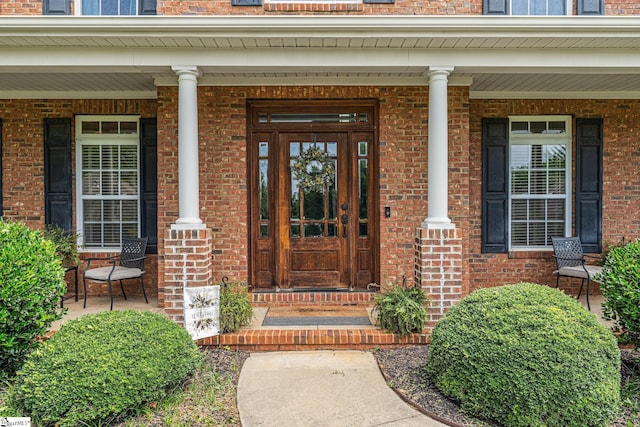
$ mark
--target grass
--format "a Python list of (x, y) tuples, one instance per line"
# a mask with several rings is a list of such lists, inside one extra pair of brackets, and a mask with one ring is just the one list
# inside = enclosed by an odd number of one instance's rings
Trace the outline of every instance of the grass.
[(628, 427), (640, 425), (640, 358), (633, 358), (625, 357), (623, 353), (621, 373), (622, 371), (621, 392), (622, 408)]

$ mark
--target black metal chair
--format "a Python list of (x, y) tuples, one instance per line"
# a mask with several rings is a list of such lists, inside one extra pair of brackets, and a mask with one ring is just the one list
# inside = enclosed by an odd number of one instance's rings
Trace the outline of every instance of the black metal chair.
[[(86, 308), (87, 294), (87, 280), (99, 281), (108, 283), (109, 292), (111, 300), (110, 310), (113, 310), (113, 296), (112, 281), (119, 280), (122, 293), (125, 300), (127, 299), (123, 285), (123, 280), (130, 279), (140, 279), (143, 295), (146, 303), (148, 303), (143, 281), (145, 253), (147, 244), (147, 237), (143, 238), (124, 238), (120, 255), (111, 257), (101, 258), (95, 257), (86, 259), (87, 264), (83, 272), (84, 300), (83, 308)], [(112, 265), (90, 269), (91, 262), (97, 260), (107, 260)]]
[(590, 284), (595, 275), (602, 272), (602, 267), (586, 263), (586, 257), (584, 253), (580, 239), (577, 237), (557, 238), (552, 238), (552, 242), (557, 268), (555, 272), (557, 274), (556, 287), (559, 287), (559, 280), (561, 276), (581, 279), (580, 289), (578, 295), (578, 299), (580, 298), (585, 279), (587, 280), (586, 296), (587, 306), (590, 312), (589, 292), (590, 290)]

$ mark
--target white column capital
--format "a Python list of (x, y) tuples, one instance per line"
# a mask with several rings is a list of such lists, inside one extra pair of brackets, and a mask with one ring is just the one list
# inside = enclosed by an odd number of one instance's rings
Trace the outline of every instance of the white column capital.
[(194, 78), (197, 82), (197, 78), (201, 77), (202, 75), (198, 67), (196, 66), (172, 66), (171, 68), (174, 73), (180, 78), (187, 78), (185, 79)]
[(452, 73), (455, 67), (453, 66), (444, 66), (438, 65), (440, 66), (431, 66), (429, 67), (427, 72), (427, 76), (439, 74), (440, 75), (447, 75), (447, 76)]

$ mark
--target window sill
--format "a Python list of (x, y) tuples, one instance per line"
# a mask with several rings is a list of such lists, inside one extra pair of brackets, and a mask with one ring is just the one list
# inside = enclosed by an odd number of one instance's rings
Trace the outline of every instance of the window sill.
[(533, 250), (511, 251), (508, 254), (508, 258), (511, 259), (553, 259), (553, 249), (539, 249), (537, 250)]

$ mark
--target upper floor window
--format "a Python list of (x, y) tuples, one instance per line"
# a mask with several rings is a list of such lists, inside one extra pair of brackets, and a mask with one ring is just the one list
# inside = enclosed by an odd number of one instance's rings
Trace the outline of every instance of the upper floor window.
[(511, 15), (566, 15), (570, 7), (570, 0), (510, 0), (510, 5)]
[(571, 15), (575, 13), (578, 15), (604, 15), (604, 0), (483, 0), (483, 13), (486, 15), (502, 15), (525, 16), (556, 16)]
[(43, 0), (43, 15), (70, 15), (72, 10), (72, 3), (75, 15), (80, 16), (84, 15), (89, 16), (122, 16), (145, 15), (156, 15), (156, 0)]
[(81, 0), (81, 5), (82, 15), (137, 15), (138, 9), (137, 0)]

